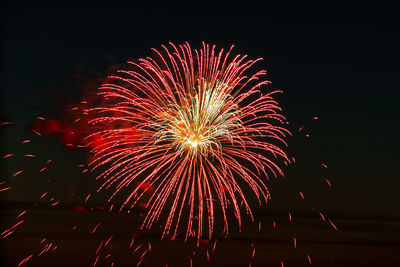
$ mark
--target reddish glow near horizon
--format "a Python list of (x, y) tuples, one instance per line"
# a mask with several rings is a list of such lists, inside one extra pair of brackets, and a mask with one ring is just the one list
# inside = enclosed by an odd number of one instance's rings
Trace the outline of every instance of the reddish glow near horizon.
[[(199, 239), (203, 234), (203, 225), (207, 224), (209, 239), (213, 234), (215, 212), (219, 209), (224, 219), (224, 232), (228, 234), (227, 210), (232, 207), (240, 229), (241, 217), (240, 203), (243, 202), (247, 214), (253, 218), (248, 199), (249, 188), (260, 204), (265, 203), (271, 198), (265, 182), (271, 176), (283, 175), (280, 163), (291, 163), (283, 149), (286, 145), (284, 139), (290, 133), (285, 127), (286, 121), (273, 95), (280, 91), (269, 91), (266, 87), (270, 82), (264, 79), (266, 70), (253, 71), (254, 65), (262, 59), (251, 60), (245, 55), (231, 55), (232, 46), (229, 51), (219, 50), (203, 43), (202, 48), (194, 51), (188, 43), (176, 46), (170, 42), (170, 47), (163, 46), (160, 50), (153, 49), (155, 56), (128, 62), (132, 69), (120, 71), (99, 88), (99, 105), (82, 111), (90, 116), (93, 131), (86, 139), (86, 145), (92, 148), (91, 169), (106, 167), (98, 177), (103, 183), (99, 190), (113, 188), (114, 192), (108, 201), (113, 200), (118, 192), (131, 190), (120, 209), (146, 206), (147, 212), (142, 227), (148, 228), (159, 219), (162, 212), (167, 215), (162, 236), (175, 236), (182, 221), (187, 220), (186, 238), (193, 235)], [(187, 219), (180, 218), (185, 207), (189, 207), (189, 215)]]

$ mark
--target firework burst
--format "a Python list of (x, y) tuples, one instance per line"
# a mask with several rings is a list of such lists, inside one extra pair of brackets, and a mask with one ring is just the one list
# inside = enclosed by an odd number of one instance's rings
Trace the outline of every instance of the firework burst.
[(155, 56), (129, 62), (130, 70), (121, 70), (99, 89), (100, 104), (85, 111), (92, 118), (89, 122), (95, 132), (86, 137), (87, 145), (93, 148), (93, 157), (90, 164), (93, 170), (105, 166), (97, 178), (104, 181), (99, 189), (114, 188), (110, 201), (122, 190), (130, 192), (120, 208), (132, 208), (145, 198), (147, 211), (142, 227), (150, 228), (163, 212), (167, 214), (162, 236), (177, 235), (184, 208), (188, 208), (186, 236), (202, 237), (205, 226), (211, 239), (214, 226), (214, 215), (218, 210), (224, 217), (224, 233), (228, 233), (227, 211), (231, 208), (241, 227), (241, 202), (245, 208), (245, 212), (253, 217), (247, 197), (251, 191), (260, 204), (268, 201), (270, 197), (265, 181), (270, 176), (284, 175), (278, 164), (290, 162), (282, 148), (286, 146), (284, 139), (289, 132), (285, 128), (285, 119), (278, 104), (273, 97), (274, 93), (264, 88), (271, 82), (263, 79), (267, 71), (263, 70), (251, 73), (254, 64), (260, 60), (249, 60), (246, 55), (231, 56), (231, 51), (218, 50), (203, 43), (201, 50), (194, 50), (186, 43), (182, 45), (163, 46), (160, 50), (153, 49)]

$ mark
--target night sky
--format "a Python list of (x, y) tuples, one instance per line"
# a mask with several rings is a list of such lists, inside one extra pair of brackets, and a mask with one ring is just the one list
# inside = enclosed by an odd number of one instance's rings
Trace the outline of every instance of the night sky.
[[(106, 3), (58, 3), (54, 1), (43, 4), (33, 1), (26, 4), (9, 2), (2, 5), (1, 88), (1, 116), (15, 123), (1, 131), (2, 154), (18, 152), (23, 149), (15, 145), (21, 138), (33, 136), (28, 129), (35, 117), (60, 118), (66, 109), (83, 95), (74, 78), (77, 73), (91, 78), (109, 74), (110, 66), (122, 64), (127, 60), (151, 55), (150, 49), (171, 42), (177, 44), (187, 41), (195, 48), (200, 48), (202, 40), (223, 49), (235, 44), (234, 52), (247, 54), (251, 58), (265, 58), (260, 65), (268, 71), (268, 79), (272, 81), (271, 89), (285, 91), (278, 98), (294, 134), (289, 140), (288, 152), (297, 158), (297, 163), (287, 170), (287, 177), (271, 183), (272, 209), (316, 207), (342, 213), (400, 216), (399, 152), (400, 148), (399, 90), (400, 52), (399, 16), (394, 6), (358, 5), (338, 7), (328, 5), (270, 4), (258, 2), (228, 5), (199, 3), (181, 5), (168, 3), (124, 4), (113, 1)], [(51, 157), (59, 159), (57, 180), (63, 186), (75, 183), (88, 190), (95, 184), (91, 181), (82, 181), (72, 166), (85, 159), (84, 154), (64, 147), (56, 137), (47, 136), (32, 144), (32, 149), (45, 158)], [(31, 181), (25, 188), (2, 195), (3, 202), (35, 202), (38, 196), (31, 193), (36, 184)], [(33, 166), (21, 159), (11, 165), (2, 161), (2, 175), (8, 175), (19, 165), (29, 169)], [(304, 192), (308, 202), (296, 202), (298, 191)], [(326, 186), (324, 178), (330, 178), (333, 187)], [(72, 203), (78, 201), (65, 197), (65, 201)], [(304, 131), (296, 132), (303, 124)], [(328, 164), (326, 171), (320, 164)]]

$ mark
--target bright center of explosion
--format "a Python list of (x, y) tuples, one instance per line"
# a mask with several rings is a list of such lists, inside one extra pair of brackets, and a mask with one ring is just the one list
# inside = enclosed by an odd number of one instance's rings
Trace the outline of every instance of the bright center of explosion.
[(192, 139), (194, 140), (189, 140), (188, 143), (194, 148), (196, 148), (198, 144), (198, 140), (196, 139)]

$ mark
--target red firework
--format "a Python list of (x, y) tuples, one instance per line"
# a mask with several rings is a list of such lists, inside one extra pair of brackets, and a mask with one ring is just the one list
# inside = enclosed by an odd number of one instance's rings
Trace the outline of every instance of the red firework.
[(152, 49), (156, 55), (129, 62), (130, 70), (121, 70), (98, 89), (99, 105), (84, 111), (92, 118), (89, 122), (93, 130), (86, 140), (93, 153), (90, 165), (93, 169), (105, 167), (98, 178), (104, 181), (100, 189), (111, 188), (115, 190), (109, 200), (122, 190), (130, 192), (120, 208), (144, 205), (138, 201), (146, 199), (147, 212), (142, 227), (150, 228), (163, 212), (167, 214), (162, 237), (177, 234), (184, 207), (189, 209), (186, 237), (195, 235), (199, 239), (203, 234), (204, 220), (208, 222), (208, 238), (212, 237), (216, 207), (220, 208), (224, 221), (224, 232), (228, 233), (227, 209), (232, 208), (240, 228), (241, 224), (240, 202), (244, 204), (247, 214), (253, 217), (244, 186), (248, 187), (260, 204), (267, 201), (270, 197), (265, 181), (271, 176), (283, 175), (278, 162), (290, 162), (282, 147), (287, 147), (284, 138), (289, 133), (284, 126), (286, 121), (277, 102), (273, 98), (274, 91), (264, 89), (270, 82), (264, 79), (266, 71), (262, 70), (252, 73), (253, 65), (262, 59), (249, 60), (246, 55), (231, 56), (232, 47), (228, 52), (215, 50), (215, 46), (203, 44), (201, 49), (192, 49), (188, 43), (176, 46), (170, 42), (170, 49), (163, 45), (161, 50)]

